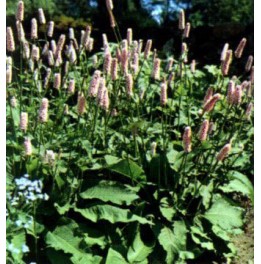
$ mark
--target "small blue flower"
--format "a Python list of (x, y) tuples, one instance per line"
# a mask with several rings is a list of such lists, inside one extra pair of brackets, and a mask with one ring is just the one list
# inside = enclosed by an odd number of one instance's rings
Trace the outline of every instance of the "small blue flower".
[(23, 245), (22, 248), (22, 252), (24, 253), (29, 252), (29, 249), (27, 245)]
[(16, 220), (15, 222), (18, 227), (20, 227), (22, 225), (22, 221), (20, 220)]

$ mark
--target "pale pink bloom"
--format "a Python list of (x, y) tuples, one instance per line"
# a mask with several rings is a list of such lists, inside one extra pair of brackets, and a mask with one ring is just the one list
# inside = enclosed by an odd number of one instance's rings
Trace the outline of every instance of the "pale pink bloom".
[(51, 74), (51, 69), (49, 68), (47, 68), (46, 73), (46, 75), (44, 79), (44, 88), (48, 88), (46, 87), (48, 86)]
[(8, 51), (11, 52), (15, 51), (15, 44), (13, 34), (12, 28), (11, 27), (7, 27), (6, 38), (7, 41), (6, 46)]
[(23, 41), (25, 40), (25, 35), (23, 26), (21, 22), (20, 21), (16, 21), (16, 26), (17, 30), (18, 40), (22, 42)]
[(54, 22), (53, 21), (49, 21), (47, 31), (47, 36), (51, 38), (53, 36), (54, 28)]
[(181, 53), (182, 58), (185, 63), (188, 61), (187, 54), (188, 52), (187, 45), (184, 41), (182, 44)]
[(108, 90), (105, 86), (105, 88), (103, 92), (102, 102), (101, 107), (103, 109), (106, 111), (110, 110), (109, 109), (109, 99)]
[(38, 117), (40, 122), (43, 123), (47, 122), (48, 118), (48, 114), (49, 100), (47, 98), (43, 98), (41, 104), (39, 111)]
[(61, 85), (61, 74), (59, 73), (55, 73), (54, 76), (54, 80), (53, 87), (58, 90), (60, 89)]
[(57, 57), (56, 55), (55, 66), (56, 67), (62, 66), (61, 65), (63, 62), (62, 56), (61, 52), (58, 52), (58, 54), (56, 50)]
[(50, 49), (48, 52), (48, 59), (47, 57), (49, 66), (53, 66), (54, 64), (54, 58), (53, 53)]
[(38, 37), (38, 30), (37, 21), (34, 17), (31, 21), (31, 39), (37, 39)]
[(190, 23), (186, 23), (185, 29), (183, 35), (184, 38), (189, 38), (189, 36), (191, 25)]
[(128, 50), (125, 48), (123, 48), (121, 56), (121, 62), (122, 70), (125, 76), (126, 74), (127, 76), (128, 70)]
[(110, 53), (106, 53), (104, 57), (104, 61), (103, 68), (104, 73), (109, 76), (111, 73), (111, 59), (112, 61), (111, 55)]
[(233, 94), (233, 103), (237, 105), (239, 105), (241, 103), (242, 99), (242, 89), (241, 85), (237, 85)]
[(15, 97), (13, 96), (10, 100), (10, 104), (12, 108), (16, 108), (17, 106), (17, 101)]
[(173, 66), (174, 60), (173, 58), (169, 58), (168, 61), (167, 65), (166, 66), (165, 71), (169, 72), (170, 71), (171, 71)]
[(106, 89), (105, 84), (105, 79), (102, 77), (100, 77), (99, 81), (99, 85), (97, 97), (97, 102), (100, 107), (102, 104), (102, 102), (104, 94), (104, 90)]
[(33, 61), (38, 61), (40, 58), (40, 51), (38, 46), (37, 48), (37, 46), (33, 44), (32, 46), (31, 57)]
[(199, 135), (199, 140), (201, 141), (205, 141), (207, 138), (208, 133), (209, 129), (209, 122), (208, 120), (204, 120), (200, 128)]
[(155, 59), (153, 67), (153, 70), (151, 76), (153, 79), (158, 80), (160, 79), (160, 68), (161, 60), (157, 58), (158, 59)]
[(211, 98), (204, 104), (203, 109), (204, 112), (210, 112), (214, 107), (217, 101), (221, 99), (221, 95), (218, 93), (212, 96), (214, 97)]
[(151, 50), (152, 44), (152, 40), (150, 39), (148, 40), (147, 41), (144, 52), (144, 58), (145, 60), (149, 58)]
[(73, 28), (69, 28), (69, 39), (71, 39), (71, 40), (75, 38), (74, 29)]
[(182, 9), (179, 14), (179, 28), (180, 30), (184, 30), (185, 28), (185, 17), (184, 10)]
[(28, 60), (30, 57), (30, 47), (28, 42), (27, 41), (23, 41), (22, 43), (23, 47), (23, 58)]
[(93, 55), (92, 59), (93, 67), (96, 68), (98, 63), (98, 59), (97, 55)]
[(43, 48), (42, 52), (42, 56), (48, 56), (49, 46), (49, 42), (46, 42)]
[(66, 61), (64, 65), (64, 73), (65, 75), (68, 74), (70, 64), (69, 61)]
[(229, 44), (227, 43), (226, 43), (223, 48), (222, 53), (221, 51), (221, 56), (220, 60), (223, 61), (225, 61), (228, 49), (229, 48)]
[(128, 45), (131, 45), (132, 43), (133, 33), (131, 28), (128, 28), (127, 31), (127, 39)]
[(62, 51), (65, 43), (66, 37), (63, 33), (62, 35), (60, 35), (57, 45), (56, 50), (54, 55), (56, 56), (54, 56), (57, 60), (57, 58)]
[(87, 51), (91, 52), (93, 50), (94, 40), (93, 38), (89, 38), (88, 44), (87, 45), (87, 49), (86, 47)]
[(132, 74), (127, 74), (126, 77), (126, 88), (127, 96), (130, 97), (133, 95), (133, 79)]
[(194, 60), (193, 59), (190, 66), (191, 72), (192, 73), (194, 74), (196, 70), (196, 61)]
[(142, 51), (143, 44), (143, 40), (141, 38), (138, 43), (138, 53), (140, 54)]
[(183, 143), (184, 151), (187, 153), (191, 152), (192, 148), (191, 139), (192, 141), (192, 135), (191, 128), (188, 126), (187, 126), (184, 131), (183, 136)]
[(41, 8), (38, 9), (38, 16), (40, 25), (41, 24), (46, 24), (46, 21), (43, 9)]
[(27, 137), (26, 137), (24, 141), (25, 155), (27, 156), (31, 156), (32, 154), (32, 148), (31, 139)]
[(229, 143), (227, 144), (221, 149), (216, 158), (218, 161), (223, 161), (224, 158), (228, 155), (231, 150), (231, 144)]
[(133, 52), (132, 55), (136, 54), (134, 53), (139, 53), (138, 46), (138, 41), (136, 40), (135, 39), (132, 43), (133, 48)]
[(6, 71), (6, 83), (8, 84), (12, 83), (12, 68), (10, 67), (11, 68), (7, 68)]
[(21, 22), (22, 21), (24, 20), (24, 3), (23, 1), (19, 1), (17, 6), (16, 19)]
[(133, 66), (132, 64), (133, 68), (133, 72), (135, 76), (138, 72), (139, 70), (139, 53), (137, 52), (135, 52), (133, 56)]
[(154, 49), (153, 54), (153, 62), (155, 62), (155, 60), (157, 57), (157, 49)]
[(117, 80), (118, 78), (118, 62), (117, 58), (113, 58), (112, 60), (111, 71), (112, 80)]
[(79, 92), (78, 96), (77, 107), (78, 114), (81, 115), (85, 112), (85, 108), (86, 100), (82, 92), (81, 95)]
[(20, 119), (20, 129), (24, 131), (25, 132), (26, 132), (28, 125), (28, 113), (24, 112), (21, 112)]
[(224, 61), (222, 61), (221, 69), (222, 73), (224, 76), (228, 75), (229, 68), (232, 61), (232, 54), (233, 54), (232, 50), (228, 50), (226, 53), (226, 56)]
[(128, 52), (128, 43), (127, 39), (123, 39), (121, 45), (122, 46), (122, 50), (125, 49), (127, 50), (127, 54)]
[(235, 51), (235, 57), (237, 58), (241, 58), (243, 51), (247, 41), (246, 38), (243, 38), (240, 42), (236, 50)]
[(75, 90), (75, 80), (74, 79), (70, 79), (68, 87), (68, 93), (70, 94), (74, 94)]
[(155, 156), (156, 152), (157, 143), (156, 142), (152, 142), (151, 145), (151, 155), (154, 156)]
[(57, 155), (51, 150), (46, 150), (46, 152), (44, 158), (44, 162), (52, 166), (53, 166), (56, 158), (55, 156)]
[(121, 62), (121, 51), (119, 47), (117, 47), (116, 51), (116, 55), (118, 62)]
[(227, 100), (228, 104), (233, 104), (233, 101), (235, 89), (235, 85), (234, 81), (230, 80), (228, 86), (227, 96)]
[(108, 10), (109, 11), (113, 10), (113, 1), (111, 0), (106, 0), (106, 6)]
[(89, 96), (92, 97), (96, 97), (98, 92), (98, 88), (100, 83), (101, 73), (99, 70), (96, 70), (93, 75), (90, 83), (89, 92)]
[(247, 107), (246, 111), (245, 116), (247, 120), (250, 120), (251, 115), (253, 108), (253, 104), (251, 101), (247, 106)]
[(160, 86), (161, 87), (160, 100), (161, 105), (164, 106), (167, 104), (167, 84), (166, 82), (162, 82)]
[(51, 42), (51, 50), (53, 54), (55, 54), (57, 46), (56, 45), (56, 41), (55, 40), (51, 40), (50, 44)]
[(168, 84), (170, 85), (172, 81), (173, 81), (175, 77), (175, 73), (173, 72), (171, 72), (168, 77)]
[(103, 46), (104, 50), (108, 45), (108, 41), (107, 36), (104, 32), (104, 34), (102, 34)]
[(253, 63), (253, 57), (251, 54), (248, 58), (247, 62), (245, 66), (245, 71), (248, 72), (250, 71)]
[(204, 98), (203, 103), (204, 104), (210, 99), (212, 98), (213, 94), (213, 88), (211, 87), (209, 87)]
[(71, 47), (69, 51), (69, 60), (71, 64), (75, 64), (77, 61), (77, 57), (75, 49), (72, 47)]

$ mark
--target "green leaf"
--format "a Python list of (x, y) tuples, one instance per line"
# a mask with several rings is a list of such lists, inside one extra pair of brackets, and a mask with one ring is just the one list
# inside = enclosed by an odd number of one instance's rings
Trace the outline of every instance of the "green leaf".
[(196, 226), (191, 226), (190, 231), (190, 232), (192, 239), (195, 243), (208, 250), (214, 250), (214, 246), (212, 241), (211, 240), (207, 235), (207, 234), (202, 231), (200, 227)]
[(119, 183), (110, 181), (102, 181), (97, 185), (92, 187), (81, 193), (80, 196), (84, 199), (97, 199), (101, 200), (105, 202), (110, 202), (121, 205), (121, 204), (125, 204), (129, 205), (135, 200), (139, 198), (139, 196), (127, 187), (129, 186), (127, 185), (123, 185)]
[(202, 201), (205, 208), (207, 209), (209, 206), (211, 200), (213, 189), (214, 188), (213, 181), (212, 181), (207, 185), (202, 185), (200, 188), (199, 192), (202, 197)]
[(181, 252), (185, 252), (186, 250), (186, 239), (187, 229), (185, 224), (184, 221), (175, 221), (174, 224), (174, 230), (169, 229), (168, 227), (164, 227), (162, 228), (158, 237), (159, 242), (167, 253), (166, 260), (166, 264), (170, 263), (171, 264), (176, 262), (173, 262), (177, 260), (181, 257), (180, 254)]
[(254, 189), (252, 184), (248, 177), (236, 171), (231, 171), (233, 172), (229, 172), (228, 177), (230, 180), (230, 182), (229, 183), (225, 185), (220, 187), (221, 190), (227, 193), (235, 192), (239, 192), (247, 196), (251, 199), (252, 205), (254, 202)]
[(174, 206), (171, 206), (167, 200), (167, 198), (165, 197), (161, 199), (160, 206), (160, 211), (165, 218), (169, 221), (171, 222), (176, 212), (176, 210), (172, 207)]
[(105, 264), (128, 264), (124, 258), (120, 253), (116, 251), (111, 248), (110, 248), (108, 252)]
[(214, 225), (218, 226), (224, 230), (232, 232), (233, 230), (234, 229), (239, 228), (243, 225), (242, 216), (242, 209), (238, 207), (233, 206), (229, 201), (223, 198), (219, 197), (218, 197), (211, 207), (203, 216), (205, 218)]
[(152, 222), (151, 222), (145, 218), (136, 215), (131, 213), (131, 211), (127, 209), (122, 209), (115, 206), (104, 204), (106, 205), (98, 205), (90, 206), (89, 208), (81, 209), (75, 208), (74, 210), (79, 213), (84, 217), (96, 223), (100, 220), (106, 220), (110, 222), (111, 223), (124, 222), (122, 223), (134, 222), (136, 221), (142, 224), (152, 224)]
[(92, 256), (92, 254), (88, 253), (84, 250), (80, 248), (80, 243), (82, 242), (82, 238), (79, 237), (75, 235), (74, 230), (76, 226), (76, 224), (74, 223), (70, 223), (65, 225), (59, 226), (52, 232), (48, 232), (46, 236), (46, 243), (51, 247), (57, 250), (61, 250), (65, 253), (68, 253), (73, 255), (73, 260), (72, 258), (73, 263), (84, 263), (83, 261), (85, 261), (85, 263), (93, 263), (93, 264), (100, 263), (101, 259), (100, 257), (96, 256)]
[(130, 159), (124, 159), (117, 163), (109, 166), (108, 169), (115, 172), (130, 178), (134, 180), (144, 180), (145, 178), (145, 174), (142, 168), (135, 163), (135, 162)]
[(105, 155), (105, 157), (104, 157), (106, 162), (108, 166), (110, 166), (119, 162), (120, 160), (122, 160), (117, 157), (109, 155)]
[(31, 176), (33, 172), (37, 169), (39, 160), (40, 159), (36, 158), (31, 160), (29, 160), (31, 161), (27, 163), (26, 166), (27, 173), (30, 175), (31, 173)]
[(147, 258), (153, 250), (154, 246), (155, 245), (149, 245), (151, 246), (145, 245), (140, 236), (140, 232), (138, 231), (136, 234), (133, 242), (129, 249), (128, 248), (127, 258), (130, 263), (140, 263), (140, 262), (144, 263), (148, 263)]

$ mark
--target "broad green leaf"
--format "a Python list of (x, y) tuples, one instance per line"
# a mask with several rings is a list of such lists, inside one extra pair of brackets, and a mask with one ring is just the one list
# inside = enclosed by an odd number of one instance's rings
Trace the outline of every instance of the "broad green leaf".
[(110, 166), (108, 166), (108, 169), (115, 172), (130, 178), (134, 180), (143, 180), (145, 179), (145, 175), (143, 169), (130, 159), (124, 159), (117, 163)]
[(130, 263), (148, 263), (147, 258), (153, 250), (154, 246), (155, 245), (147, 246), (149, 245), (145, 245), (140, 236), (140, 232), (138, 231), (131, 246), (129, 247), (127, 255), (127, 258)]
[(110, 166), (119, 162), (121, 160), (117, 157), (109, 155), (105, 155), (104, 157), (106, 162), (108, 166)]
[(40, 159), (36, 158), (31, 160), (29, 160), (31, 161), (27, 163), (26, 166), (27, 173), (30, 175), (32, 175), (35, 170), (36, 170), (38, 166), (39, 160)]
[(165, 197), (161, 199), (160, 207), (159, 207), (162, 214), (167, 220), (171, 222), (174, 215), (175, 215), (176, 211), (173, 206), (170, 205), (166, 197)]
[(128, 264), (128, 263), (120, 253), (116, 251), (111, 248), (110, 248), (108, 252), (105, 264)]
[(233, 172), (229, 172), (228, 177), (230, 180), (230, 182), (229, 183), (225, 185), (220, 187), (221, 190), (227, 193), (234, 192), (239, 192), (243, 194), (248, 196), (251, 200), (253, 204), (254, 202), (254, 189), (252, 184), (250, 180), (245, 175), (240, 173), (236, 171), (231, 171)]
[(101, 200), (105, 202), (111, 202), (119, 205), (124, 204), (130, 205), (135, 200), (139, 198), (139, 196), (128, 188), (127, 184), (125, 186), (119, 183), (110, 181), (103, 181), (99, 183), (99, 184), (87, 189), (87, 190), (81, 193), (80, 196), (84, 199), (97, 199)]
[[(46, 236), (46, 243), (51, 247), (57, 250), (61, 250), (66, 253), (72, 254), (73, 255), (73, 259), (76, 260), (87, 261), (84, 263), (94, 263), (92, 264), (100, 263), (101, 258), (97, 256), (91, 256), (93, 255), (80, 248), (80, 243), (82, 242), (82, 238), (79, 237), (75, 235), (74, 231), (75, 225), (74, 223), (70, 223), (65, 225), (59, 226), (52, 232), (48, 232)], [(77, 263), (74, 260), (73, 263)]]
[(224, 230), (232, 232), (234, 228), (235, 229), (239, 228), (243, 225), (242, 216), (242, 209), (239, 208), (232, 205), (226, 199), (219, 197), (218, 197), (211, 207), (203, 216), (205, 218), (214, 225), (216, 225), (220, 227)]
[(205, 208), (207, 209), (209, 206), (211, 200), (214, 184), (213, 186), (213, 181), (212, 181), (207, 185), (202, 185), (200, 188), (199, 192), (202, 197), (202, 201)]
[(190, 232), (192, 239), (195, 243), (199, 245), (203, 248), (205, 248), (209, 250), (214, 250), (214, 246), (212, 241), (211, 240), (207, 235), (207, 234), (202, 231), (199, 227), (195, 226), (191, 226), (190, 231), (192, 232)]
[(68, 255), (61, 251), (57, 251), (51, 248), (47, 248), (45, 252), (51, 264), (55, 264), (59, 263), (66, 264), (72, 264), (72, 262), (70, 260), (70, 255)]
[(71, 206), (69, 203), (64, 204), (66, 205), (61, 206), (57, 203), (54, 203), (54, 206), (57, 210), (60, 215), (64, 215), (66, 212), (70, 210)]
[(112, 223), (123, 222), (123, 223), (134, 222), (136, 221), (142, 224), (152, 224), (152, 222), (151, 222), (145, 218), (139, 216), (131, 213), (131, 211), (127, 209), (122, 209), (115, 206), (104, 204), (106, 205), (98, 205), (90, 206), (89, 208), (81, 209), (75, 208), (74, 210), (79, 213), (84, 217), (96, 223), (100, 220), (106, 220)]

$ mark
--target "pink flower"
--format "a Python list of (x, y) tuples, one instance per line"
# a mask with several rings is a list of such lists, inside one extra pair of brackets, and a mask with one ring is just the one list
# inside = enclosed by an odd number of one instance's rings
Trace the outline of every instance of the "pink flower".
[(68, 92), (70, 94), (74, 94), (75, 90), (75, 81), (76, 80), (72, 79), (69, 81)]
[(131, 28), (128, 28), (127, 31), (127, 39), (128, 45), (131, 45), (132, 43), (133, 33)]
[(26, 137), (24, 141), (25, 155), (27, 156), (31, 156), (32, 154), (32, 148), (31, 139), (27, 137)]
[(199, 133), (199, 137), (200, 141), (205, 141), (207, 138), (209, 127), (209, 122), (208, 120), (204, 120), (201, 126)]
[(152, 40), (150, 39), (148, 40), (147, 41), (144, 52), (144, 58), (145, 60), (149, 58), (151, 50), (152, 44)]
[(160, 68), (161, 60), (157, 58), (156, 60), (155, 58), (153, 69), (151, 76), (153, 79), (158, 80), (160, 79)]
[(12, 28), (11, 27), (7, 27), (6, 37), (7, 39), (7, 44), (6, 46), (8, 51), (11, 52), (15, 51), (15, 44), (13, 34)]
[(31, 21), (31, 39), (37, 39), (38, 37), (38, 30), (37, 21), (34, 17)]
[(48, 23), (47, 36), (51, 38), (53, 36), (54, 28), (54, 23), (55, 22), (51, 21)]
[(23, 1), (19, 1), (18, 3), (16, 15), (16, 19), (21, 22), (22, 21), (24, 20), (24, 3)]
[(228, 105), (229, 103), (230, 105), (233, 104), (233, 101), (235, 89), (235, 85), (234, 81), (230, 80), (228, 85), (227, 98)]
[(224, 76), (228, 75), (229, 68), (232, 61), (232, 50), (228, 50), (226, 53), (225, 59), (226, 60), (222, 61), (221, 68), (222, 73)]
[(243, 38), (240, 42), (236, 50), (235, 51), (235, 57), (237, 58), (241, 58), (243, 51), (247, 41), (246, 38)]
[(212, 98), (213, 94), (213, 88), (211, 87), (209, 87), (204, 98), (203, 103), (204, 104), (210, 99)]
[(221, 149), (216, 158), (218, 161), (223, 161), (223, 160), (228, 154), (231, 150), (231, 144), (229, 143), (227, 144)]
[(111, 54), (107, 52), (106, 54), (105, 52), (105, 55), (103, 67), (104, 73), (108, 75), (109, 77), (111, 73), (111, 63), (112, 57), (111, 59)]
[(229, 48), (229, 44), (227, 42), (224, 46), (222, 51), (220, 60), (223, 61), (225, 61), (228, 49)]
[(192, 148), (191, 139), (192, 141), (192, 134), (191, 129), (188, 125), (185, 129), (183, 136), (183, 143), (184, 151), (187, 153), (191, 152)]
[(167, 84), (166, 82), (162, 82), (160, 86), (161, 86), (161, 90), (160, 99), (161, 105), (164, 106), (167, 104)]
[(184, 10), (182, 9), (179, 14), (179, 28), (180, 30), (184, 30), (185, 28), (185, 17)]
[(82, 92), (81, 94), (78, 95), (77, 108), (78, 114), (81, 115), (85, 112), (85, 107), (86, 101), (84, 96)]
[(237, 85), (233, 94), (233, 103), (237, 105), (239, 105), (241, 103), (242, 97), (242, 89), (241, 85)]
[(92, 79), (90, 83), (89, 92), (89, 96), (92, 97), (96, 97), (98, 92), (98, 89), (100, 81), (101, 72), (98, 70), (96, 70), (93, 75), (92, 78)]
[(126, 77), (126, 88), (127, 96), (130, 97), (133, 95), (133, 78), (131, 74), (127, 74)]
[(248, 58), (247, 62), (245, 66), (245, 71), (248, 72), (250, 71), (253, 63), (253, 57), (251, 54)]
[(214, 107), (217, 101), (221, 99), (221, 95), (218, 93), (217, 93), (204, 104), (203, 109), (204, 112), (210, 112)]
[(49, 102), (47, 98), (43, 98), (41, 104), (39, 111), (39, 113), (38, 117), (40, 122), (43, 123), (47, 122), (48, 118), (48, 110)]
[(38, 11), (39, 23), (42, 24), (46, 24), (46, 21), (44, 13), (42, 8), (39, 8)]
[(190, 23), (186, 23), (185, 29), (183, 35), (184, 38), (189, 38), (190, 29), (191, 27)]
[(24, 112), (21, 112), (20, 119), (20, 129), (24, 131), (24, 133), (27, 129), (28, 125), (28, 113)]
[(245, 115), (247, 120), (250, 120), (251, 115), (253, 108), (253, 104), (254, 103), (250, 102), (247, 107)]

